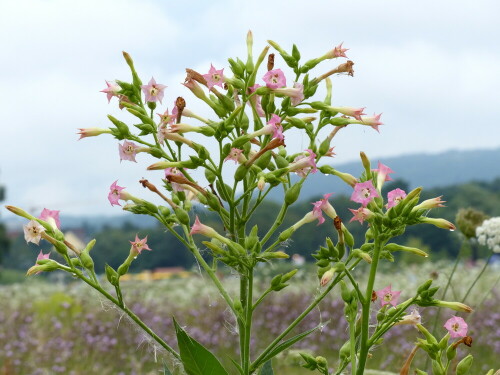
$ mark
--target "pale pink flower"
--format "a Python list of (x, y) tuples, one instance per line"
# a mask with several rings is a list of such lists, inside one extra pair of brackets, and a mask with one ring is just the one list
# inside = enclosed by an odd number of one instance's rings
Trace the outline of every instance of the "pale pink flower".
[(417, 324), (421, 324), (421, 316), (419, 313), (417, 309), (413, 309), (409, 315), (407, 315), (403, 316), (401, 320), (395, 323), (395, 325), (411, 325), (416, 326)]
[(38, 255), (34, 266), (32, 266), (27, 272), (27, 276), (36, 275), (42, 272), (42, 269), (43, 267), (37, 264), (38, 261), (43, 260), (50, 259), (49, 256), (50, 256), (50, 252), (44, 255), (41, 249), (40, 252)]
[(304, 87), (303, 84), (299, 83), (300, 82), (295, 82), (293, 88), (278, 88), (273, 90), (274, 93), (281, 94), (290, 97), (292, 105), (295, 106), (302, 102), (304, 99), (304, 95), (303, 91)]
[(136, 162), (135, 156), (136, 156), (139, 146), (132, 142), (129, 142), (125, 140), (123, 144), (119, 144), (119, 149), (120, 161), (125, 160)]
[[(261, 102), (261, 96), (257, 95), (253, 95), (250, 99), (248, 103), (249, 105), (252, 104), (254, 105), (258, 116), (261, 117), (265, 117), (265, 113), (262, 107)], [(250, 94), (254, 92), (262, 85), (256, 84), (248, 88)]]
[(350, 49), (344, 48), (342, 48), (343, 42), (338, 45), (339, 46), (334, 47), (333, 52), (333, 56), (336, 57), (343, 57), (347, 58), (347, 56), (345, 54), (346, 51)]
[(447, 329), (449, 333), (451, 338), (456, 338), (463, 337), (467, 336), (468, 326), (466, 322), (465, 322), (463, 318), (455, 316), (453, 316), (453, 317), (446, 321), (446, 322), (443, 327)]
[(23, 226), (24, 234), (25, 239), (27, 243), (31, 242), (37, 244), (35, 245), (39, 245), (39, 241), (41, 240), (42, 233), (45, 232), (45, 228), (38, 223), (37, 221), (33, 220), (32, 220)]
[[(168, 177), (171, 176), (175, 175), (179, 175), (184, 177), (183, 173), (181, 171), (174, 167), (173, 168), (171, 167), (172, 168), (167, 168), (164, 170), (166, 179), (169, 180)], [(181, 184), (175, 183), (176, 182), (171, 182), (172, 189), (175, 191), (182, 191), (184, 190)]]
[(81, 138), (92, 137), (107, 133), (107, 134), (111, 134), (111, 130), (109, 129), (95, 128), (79, 128), (79, 132), (76, 134), (80, 135), (79, 141)]
[(327, 193), (329, 194), (324, 194), (322, 199), (311, 204), (314, 204), (313, 213), (318, 219), (318, 225), (323, 223), (325, 221), (322, 215), (322, 212), (325, 212), (325, 214), (334, 220), (337, 215), (336, 211), (335, 210), (331, 205), (328, 200), (329, 198), (333, 193)]
[[(173, 114), (175, 113), (169, 114), (169, 110), (167, 109), (163, 114), (159, 113), (156, 114), (160, 117), (160, 125), (172, 124), (176, 119), (176, 115)], [(175, 107), (174, 107), (175, 109), (177, 108)]]
[(388, 286), (376, 292), (377, 297), (380, 299), (382, 307), (388, 304), (393, 305), (391, 306), (396, 306), (401, 293), (401, 291), (392, 291), (392, 289), (391, 285)]
[(208, 89), (211, 90), (213, 86), (217, 85), (223, 88), (223, 69), (219, 70), (215, 69), (211, 63), (211, 67), (208, 73), (209, 74), (203, 74), (203, 76), (206, 80)]
[(420, 209), (430, 209), (440, 207), (446, 207), (442, 204), (447, 202), (440, 199), (443, 197), (441, 196), (430, 199), (428, 199), (422, 202), (413, 208), (412, 211)]
[(121, 197), (121, 191), (126, 188), (125, 187), (121, 187), (117, 185), (117, 179), (110, 187), (110, 191), (108, 195), (108, 199), (112, 206), (117, 205), (121, 206), (121, 203), (120, 205), (119, 200)]
[(407, 194), (404, 190), (397, 188), (387, 193), (389, 194), (388, 195), (388, 202), (386, 206), (387, 209), (391, 209), (390, 208), (395, 206), (400, 203), (399, 202), (405, 198)]
[(244, 155), (243, 157), (243, 161), (242, 158), (241, 158), (243, 150), (236, 148), (232, 148), (230, 151), (230, 152), (224, 160), (224, 161), (233, 160), (235, 163), (236, 164), (240, 163), (244, 161)]
[(43, 254), (42, 250), (40, 250), (40, 252), (38, 256), (37, 257), (36, 261), (47, 259), (49, 259), (50, 253), (50, 252), (46, 254)]
[(131, 243), (132, 247), (132, 251), (136, 254), (141, 254), (142, 250), (147, 250), (151, 251), (152, 249), (149, 248), (147, 244), (147, 235), (145, 238), (141, 239), (140, 240), (138, 236), (136, 233), (135, 241), (128, 241)]
[(280, 70), (282, 69), (275, 69), (267, 72), (263, 77), (264, 82), (265, 82), (267, 87), (271, 89), (275, 89), (286, 86), (286, 79), (284, 73)]
[(142, 89), (145, 96), (145, 101), (148, 102), (154, 102), (158, 101), (161, 103), (164, 96), (164, 90), (167, 86), (161, 84), (157, 84), (154, 78), (151, 78), (151, 79), (147, 85), (142, 85), (141, 88)]
[(201, 223), (198, 217), (196, 215), (195, 222), (192, 227), (190, 233), (191, 235), (196, 234), (201, 234), (208, 237), (219, 237), (220, 235), (213, 228), (208, 226)]
[(108, 101), (108, 103), (109, 103), (112, 97), (117, 96), (121, 88), (116, 82), (113, 82), (105, 81), (107, 86), (106, 88), (100, 91), (101, 92), (106, 93)]
[(48, 222), (54, 229), (54, 227), (60, 229), (60, 220), (59, 215), (60, 211), (58, 210), (51, 210), (44, 208), (38, 218), (42, 220)]
[(355, 202), (360, 203), (365, 207), (371, 202), (374, 197), (379, 197), (379, 195), (373, 184), (371, 180), (361, 183), (356, 183), (354, 187), (354, 191), (352, 194), (350, 199)]
[(340, 113), (344, 115), (353, 117), (358, 120), (362, 121), (361, 115), (365, 115), (364, 111), (365, 107), (361, 108), (347, 107), (331, 107), (332, 110)]
[(387, 181), (391, 181), (392, 179), (389, 175), (390, 173), (394, 173), (394, 171), (390, 168), (379, 161), (378, 164), (378, 169), (375, 169), (372, 171), (377, 172), (377, 186), (380, 190), (381, 189), (384, 182)]
[(304, 150), (308, 155), (303, 154), (296, 157), (292, 163), (288, 167), (288, 172), (294, 172), (301, 177), (306, 177), (308, 173), (317, 173), (316, 161), (315, 163), (316, 154), (310, 149)]
[(199, 126), (194, 126), (182, 123), (179, 123), (175, 124), (175, 123), (170, 125), (170, 127), (169, 131), (175, 133), (180, 133), (180, 134), (188, 132), (199, 132), (200, 130)]
[(283, 129), (281, 125), (281, 119), (278, 115), (274, 114), (272, 114), (271, 119), (266, 123), (271, 127), (272, 133), (272, 137), (280, 140), (284, 140)]
[(370, 126), (378, 132), (379, 132), (378, 126), (383, 124), (383, 123), (379, 121), (382, 114), (381, 112), (380, 114), (371, 116), (367, 116), (361, 117), (361, 120), (360, 120), (362, 124)]
[(373, 216), (373, 212), (363, 206), (362, 206), (356, 210), (348, 208), (354, 216), (353, 216), (349, 222), (355, 221), (359, 221), (362, 224), (365, 220), (369, 219)]

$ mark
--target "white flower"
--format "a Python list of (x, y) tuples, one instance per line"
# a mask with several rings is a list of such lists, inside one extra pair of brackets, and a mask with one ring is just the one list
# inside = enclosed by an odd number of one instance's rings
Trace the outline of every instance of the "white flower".
[(42, 234), (45, 230), (39, 223), (32, 219), (29, 223), (24, 226), (23, 225), (25, 239), (27, 243), (32, 242), (38, 245)]
[(500, 217), (495, 217), (484, 221), (480, 226), (476, 228), (476, 234), (479, 244), (487, 246), (491, 250), (496, 253), (500, 253)]

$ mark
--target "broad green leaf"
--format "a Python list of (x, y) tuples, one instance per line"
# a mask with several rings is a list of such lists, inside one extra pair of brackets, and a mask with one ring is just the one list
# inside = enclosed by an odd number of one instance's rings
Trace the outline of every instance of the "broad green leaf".
[(228, 373), (213, 354), (211, 353), (203, 346), (187, 334), (178, 324), (174, 318), (173, 320), (175, 329), (181, 358), (185, 372), (189, 375), (228, 375)]
[(259, 375), (274, 375), (274, 373), (272, 367), (272, 360), (269, 360), (263, 365), (259, 372)]
[(307, 336), (315, 331), (319, 328), (325, 324), (321, 324), (309, 330), (299, 334), (285, 341), (278, 345), (263, 358), (260, 362), (254, 364), (257, 368), (261, 364), (273, 358), (278, 354), (285, 350), (294, 344)]

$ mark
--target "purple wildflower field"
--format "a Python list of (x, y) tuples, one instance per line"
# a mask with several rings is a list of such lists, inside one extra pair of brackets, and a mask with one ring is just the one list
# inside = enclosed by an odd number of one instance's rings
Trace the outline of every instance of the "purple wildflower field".
[[(172, 365), (172, 361), (131, 322), (117, 310), (88, 289), (76, 283), (46, 283), (45, 279), (39, 278), (26, 283), (0, 287), (0, 375), (27, 374), (37, 375), (54, 374), (78, 375), (83, 374), (159, 374), (163, 358)], [(231, 369), (229, 357), (235, 355), (238, 347), (235, 322), (213, 288), (200, 275), (185, 279), (150, 282), (130, 282), (125, 284), (125, 298), (129, 307), (172, 346), (176, 346), (172, 320), (173, 315), (191, 335), (209, 348), (213, 348), (227, 369)], [(336, 360), (332, 356), (348, 338), (347, 326), (343, 318), (343, 303), (335, 291), (295, 331), (308, 329), (320, 324), (324, 326), (277, 359), (275, 365), (277, 374), (307, 374), (312, 372), (300, 368), (298, 352), (302, 350), (327, 357), (333, 367)], [(497, 287), (488, 294), (498, 275), (498, 270), (490, 268), (480, 280), (468, 301), (476, 310), (467, 320), (474, 341), (471, 351), (475, 358), (472, 373), (481, 372), (498, 365), (496, 353), (500, 352), (500, 293)], [(302, 279), (293, 283), (283, 294), (270, 295), (256, 311), (252, 352), (263, 349), (272, 337), (278, 334), (303, 310), (318, 290), (317, 280), (309, 279), (302, 270)], [(397, 326), (385, 336), (385, 345), (375, 349), (367, 367), (397, 372), (411, 350), (418, 334), (412, 326)], [(402, 269), (398, 274), (383, 274), (376, 283), (381, 286), (392, 283), (393, 288), (402, 291), (402, 295), (431, 274), (430, 266)], [(455, 282), (448, 296), (458, 297), (462, 295), (478, 270), (459, 269), (461, 283)], [(431, 330), (436, 312), (435, 308), (421, 309), (423, 324)], [(442, 309), (437, 330), (442, 336), (446, 332), (442, 325), (454, 312)], [(446, 283), (448, 270), (441, 267), (436, 282), (442, 285)], [(237, 287), (236, 278), (226, 277), (225, 282), (229, 287)], [(416, 362), (424, 357), (417, 355)]]

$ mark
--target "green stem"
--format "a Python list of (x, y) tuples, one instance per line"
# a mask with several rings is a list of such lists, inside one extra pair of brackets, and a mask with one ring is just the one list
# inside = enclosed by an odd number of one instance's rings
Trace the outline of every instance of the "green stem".
[(356, 372), (356, 358), (357, 360), (356, 353), (357, 355), (356, 346), (356, 333), (355, 335), (356, 327), (356, 314), (351, 313), (354, 317), (354, 319), (350, 319), (349, 326), (350, 344), (351, 374), (355, 374)]
[(375, 233), (375, 238), (374, 251), (371, 264), (368, 282), (366, 290), (365, 298), (362, 304), (361, 340), (360, 345), (359, 365), (357, 371), (357, 375), (363, 375), (368, 355), (369, 347), (368, 342), (371, 299), (377, 271), (377, 269), (381, 251), (385, 243), (379, 239), (377, 233)]
[(102, 288), (99, 285), (95, 284), (88, 279), (84, 277), (80, 274), (77, 274), (82, 280), (100, 293), (110, 301), (119, 307), (123, 311), (138, 325), (150, 336), (161, 346), (170, 353), (178, 360), (181, 360), (180, 356), (177, 352), (158, 336), (136, 315), (133, 312), (123, 305), (120, 305), (118, 300), (116, 299)]
[(483, 267), (471, 285), (467, 291), (465, 295), (462, 299), (461, 302), (464, 303), (467, 298), (474, 287), (479, 280), (482, 275), (485, 271), (493, 254), (492, 252), (486, 261)]
[(263, 301), (268, 294), (272, 292), (272, 289), (267, 289), (258, 299), (253, 305), (252, 308), (252, 310), (255, 310), (259, 304)]
[[(358, 296), (358, 301), (359, 299), (360, 303), (364, 303), (365, 298), (364, 297), (360, 289), (358, 284), (348, 269), (345, 269), (345, 272), (352, 284), (356, 291)], [(353, 372), (354, 374), (354, 371)]]
[(250, 350), (251, 334), (253, 306), (253, 269), (250, 268), (248, 278), (248, 290), (245, 311), (246, 309), (245, 328), (245, 359), (243, 369), (245, 375), (247, 374), (250, 375), (249, 369), (251, 362)]
[(288, 204), (284, 203), (281, 208), (279, 213), (275, 221), (272, 226), (261, 241), (261, 245), (264, 246), (264, 245), (269, 239), (278, 227), (281, 225), (288, 208)]
[[(243, 316), (238, 320), (239, 330), (240, 356), (241, 363), (241, 367), (245, 368), (247, 360), (246, 345), (246, 328), (247, 322), (243, 320)], [(240, 302), (244, 309), (246, 309), (247, 297), (248, 279), (246, 275), (240, 274)], [(247, 374), (244, 372), (245, 375)]]

